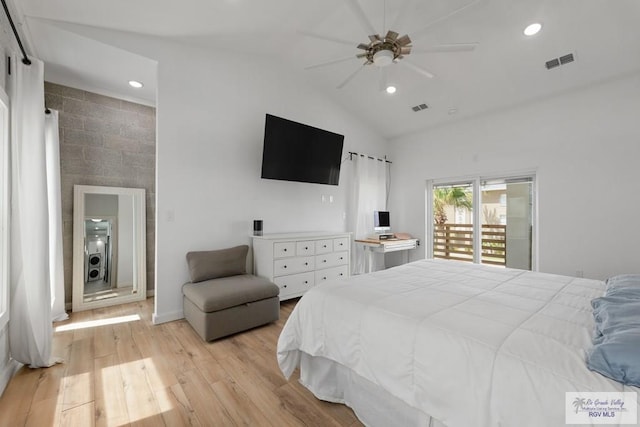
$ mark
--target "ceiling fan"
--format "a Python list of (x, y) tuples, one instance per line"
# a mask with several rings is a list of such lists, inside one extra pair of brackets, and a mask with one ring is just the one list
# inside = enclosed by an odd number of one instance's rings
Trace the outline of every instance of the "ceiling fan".
[[(347, 85), (360, 71), (367, 67), (376, 67), (379, 71), (379, 90), (387, 89), (387, 66), (394, 64), (401, 64), (428, 78), (435, 77), (431, 72), (407, 59), (408, 55), (412, 53), (447, 52), (461, 52), (474, 50), (478, 43), (465, 43), (443, 44), (425, 48), (417, 49), (412, 45), (412, 40), (407, 33), (402, 36), (397, 32), (389, 29), (383, 37), (376, 31), (364, 12), (357, 0), (345, 0), (347, 4), (368, 35), (369, 42), (357, 44), (331, 36), (326, 36), (306, 31), (299, 31), (304, 35), (320, 39), (353, 46), (362, 51), (354, 55), (306, 67), (305, 69), (314, 69), (352, 60), (356, 58), (366, 60), (358, 68), (336, 87), (340, 89)], [(414, 33), (414, 38), (419, 38), (433, 25), (455, 15), (479, 2), (481, 0), (474, 0), (449, 13), (430, 22)], [(396, 18), (393, 28), (400, 28), (408, 14), (410, 7), (416, 0), (406, 0)], [(384, 14), (386, 22), (386, 3)]]

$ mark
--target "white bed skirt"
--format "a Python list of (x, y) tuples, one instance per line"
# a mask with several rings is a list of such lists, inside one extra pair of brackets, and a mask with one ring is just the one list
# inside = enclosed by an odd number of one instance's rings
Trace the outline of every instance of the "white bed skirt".
[(344, 404), (352, 408), (360, 421), (368, 427), (411, 426), (434, 427), (445, 427), (442, 423), (417, 409), (409, 406), (400, 400), (389, 394), (381, 388), (360, 376), (344, 366), (323, 357), (314, 357), (300, 351), (300, 382), (320, 400)]

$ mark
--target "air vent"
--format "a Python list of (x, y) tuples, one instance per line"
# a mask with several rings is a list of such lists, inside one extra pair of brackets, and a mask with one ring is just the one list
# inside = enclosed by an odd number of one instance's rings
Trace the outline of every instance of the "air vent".
[(550, 60), (545, 63), (546, 68), (550, 70), (550, 69), (558, 67), (561, 65), (564, 65), (575, 61), (574, 54), (570, 53), (557, 58), (555, 58)]
[(545, 63), (547, 69), (551, 69), (559, 66), (560, 64), (558, 57)]
[(427, 109), (428, 107), (425, 103), (419, 105), (412, 107), (411, 107), (414, 112), (416, 112)]
[(571, 53), (560, 57), (559, 59), (560, 63), (561, 64), (563, 65), (574, 61), (574, 57)]

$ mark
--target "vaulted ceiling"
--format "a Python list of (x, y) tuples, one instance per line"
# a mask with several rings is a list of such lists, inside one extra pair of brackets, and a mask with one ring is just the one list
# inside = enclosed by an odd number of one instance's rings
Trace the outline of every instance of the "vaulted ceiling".
[[(72, 23), (158, 37), (219, 51), (232, 49), (254, 55), (267, 55), (280, 60), (346, 108), (377, 128), (387, 139), (430, 126), (516, 105), (640, 71), (640, 3), (636, 0), (330, 0), (316, 1), (282, 0), (257, 1), (241, 0), (182, 0), (178, 2), (151, 0), (114, 0), (106, 1), (68, 0), (13, 0), (13, 9), (31, 52), (46, 62), (46, 79), (54, 82), (153, 104), (156, 90), (154, 61), (74, 32)], [(399, 61), (386, 67), (387, 82), (397, 87), (397, 93), (390, 95), (380, 89), (380, 70), (374, 65), (361, 66), (365, 60), (356, 58), (358, 43), (369, 43), (369, 24), (382, 36), (390, 29), (411, 36), (414, 52), (407, 56), (413, 67)], [(473, 51), (417, 53), (434, 46), (458, 43), (478, 43)], [(573, 53), (574, 61), (548, 70), (545, 62)], [(523, 29), (532, 22), (542, 22), (542, 31), (531, 38), (523, 35)], [(130, 79), (142, 80), (146, 86), (140, 91), (134, 91), (125, 84)], [(335, 64), (309, 69), (307, 67), (341, 59)], [(342, 88), (336, 88), (360, 68), (359, 72)], [(415, 69), (427, 70), (434, 76), (430, 79)], [(416, 112), (411, 108), (421, 104), (429, 107)]]

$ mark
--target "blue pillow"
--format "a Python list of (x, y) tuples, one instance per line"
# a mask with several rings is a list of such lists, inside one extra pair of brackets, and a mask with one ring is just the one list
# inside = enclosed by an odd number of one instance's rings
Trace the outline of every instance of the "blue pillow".
[(640, 275), (634, 274), (614, 276), (607, 280), (605, 296), (592, 300), (593, 313), (596, 326), (597, 335), (594, 339), (594, 344), (587, 354), (587, 368), (627, 385), (640, 386)]
[[(640, 299), (630, 299), (620, 296), (608, 296), (594, 299), (591, 303), (593, 308), (593, 314), (596, 325), (596, 330), (598, 334), (605, 335), (610, 331), (615, 332), (618, 328), (637, 327), (640, 331)], [(638, 357), (640, 360), (640, 353)]]
[(612, 297), (618, 297), (633, 300), (640, 300), (640, 287), (612, 287), (607, 290), (605, 296)]
[(606, 287), (607, 291), (613, 288), (636, 288), (640, 287), (640, 274), (623, 274), (621, 275), (614, 276), (606, 280)]
[(589, 369), (598, 372), (607, 377), (625, 384), (640, 387), (640, 327), (635, 328), (627, 328), (609, 333), (603, 336), (601, 340), (590, 349), (587, 356), (587, 365)]

